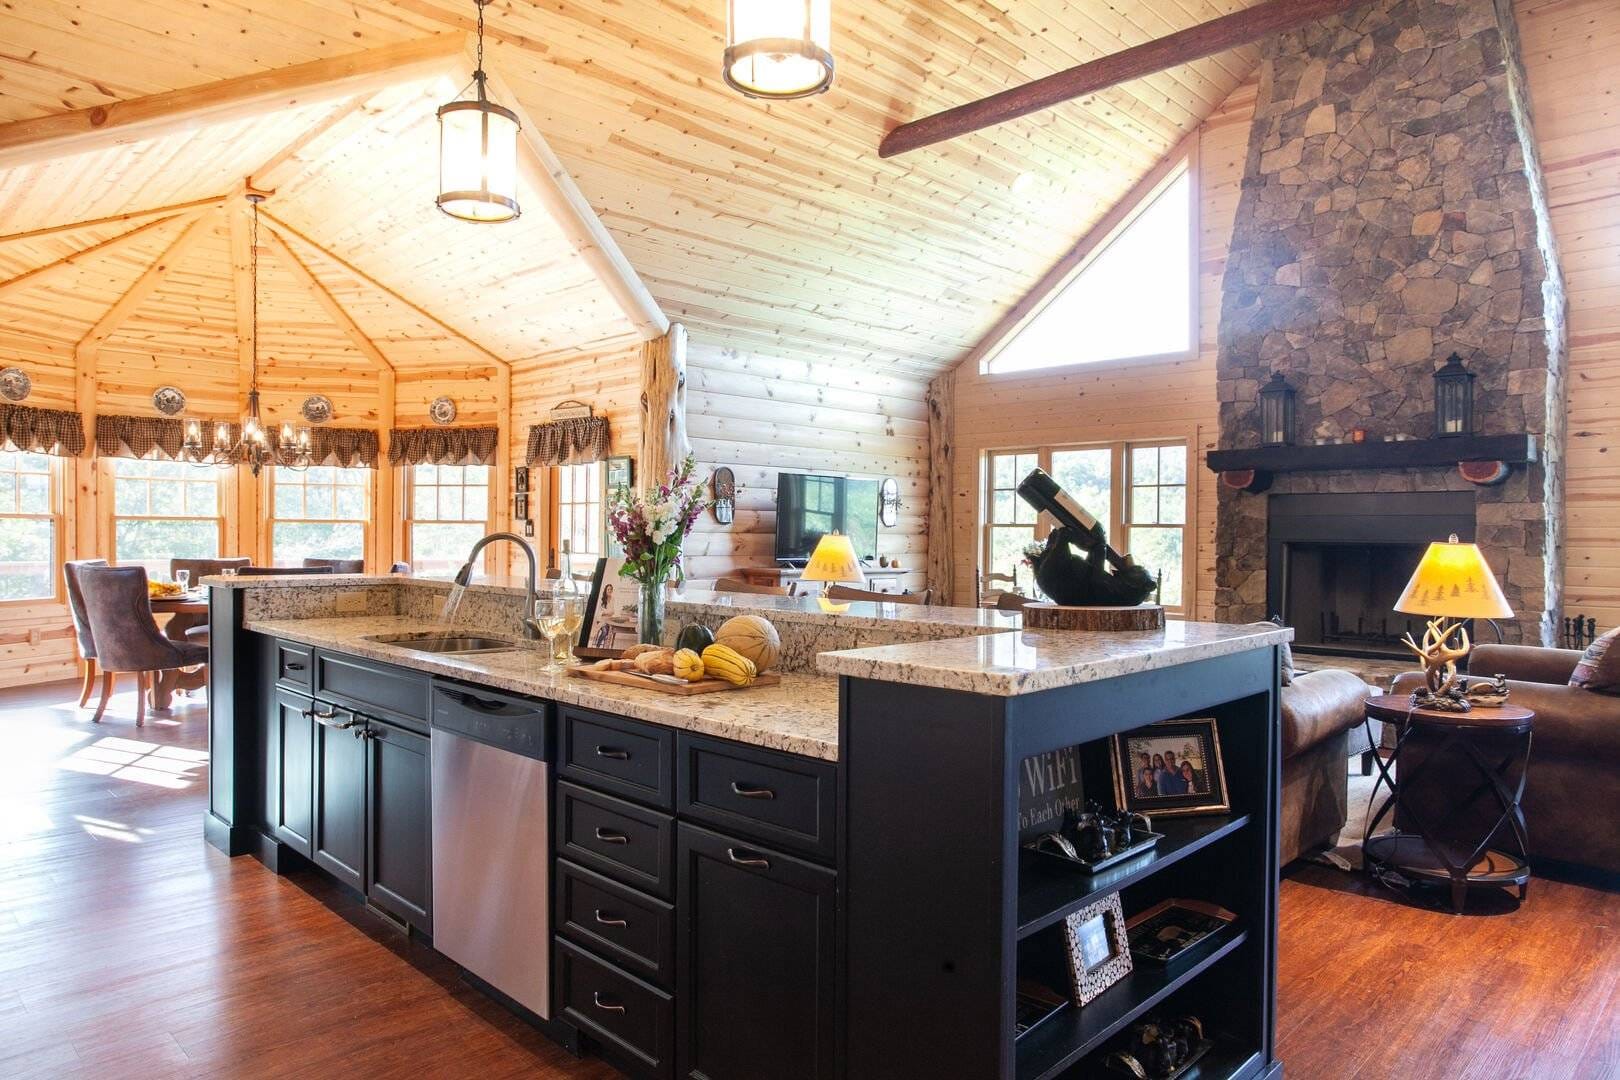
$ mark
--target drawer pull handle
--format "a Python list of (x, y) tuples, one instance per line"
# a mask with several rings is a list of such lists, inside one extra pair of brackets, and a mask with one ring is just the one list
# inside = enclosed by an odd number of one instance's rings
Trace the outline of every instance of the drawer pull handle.
[(775, 794), (772, 789), (752, 786), (745, 786), (737, 782), (733, 782), (730, 787), (734, 794), (744, 798), (760, 800), (774, 800)]
[(769, 869), (771, 864), (766, 857), (746, 853), (740, 854), (738, 848), (728, 848), (727, 853), (730, 860), (737, 865), (756, 868)]
[(595, 747), (595, 752), (597, 756), (608, 759), (621, 761), (629, 759), (630, 755), (628, 751), (620, 748), (607, 747), (599, 745)]
[(305, 665), (302, 663), (288, 661), (285, 666), (288, 671), (296, 671), (300, 672), (305, 670)]
[(625, 1005), (614, 1002), (605, 1000), (600, 992), (593, 992), (593, 1002), (596, 1007), (601, 1010), (620, 1013), (622, 1014), (626, 1012)]
[(597, 827), (594, 834), (597, 840), (606, 843), (618, 845), (629, 844), (629, 837), (624, 833)]
[(604, 915), (601, 909), (595, 909), (594, 914), (595, 921), (599, 924), (606, 926), (619, 927), (628, 927), (628, 921), (622, 918)]
[(305, 710), (304, 715), (308, 718), (313, 719), (322, 726), (336, 730), (347, 730), (354, 727), (359, 718), (351, 716), (348, 720), (338, 721), (335, 712), (322, 713), (312, 710)]

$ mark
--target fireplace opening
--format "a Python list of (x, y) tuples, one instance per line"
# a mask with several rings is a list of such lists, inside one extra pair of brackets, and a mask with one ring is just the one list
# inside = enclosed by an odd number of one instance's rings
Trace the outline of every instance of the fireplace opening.
[(1296, 631), (1296, 651), (1374, 658), (1410, 656), (1400, 639), (1407, 633), (1421, 639), (1425, 620), (1392, 610), (1429, 543), (1455, 533), (1463, 540), (1473, 540), (1475, 527), (1474, 498), (1469, 492), (1383, 493), (1379, 494), (1281, 494), (1268, 497), (1268, 609)]

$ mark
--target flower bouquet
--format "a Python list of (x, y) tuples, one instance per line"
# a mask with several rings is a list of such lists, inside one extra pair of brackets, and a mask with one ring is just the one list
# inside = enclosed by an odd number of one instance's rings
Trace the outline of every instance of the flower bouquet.
[(618, 573), (639, 583), (638, 636), (642, 642), (661, 644), (664, 604), (664, 585), (666, 581), (685, 582), (681, 549), (685, 538), (707, 505), (702, 482), (694, 478), (695, 460), (689, 455), (664, 483), (639, 495), (624, 486), (611, 493), (607, 525), (623, 551), (623, 565)]

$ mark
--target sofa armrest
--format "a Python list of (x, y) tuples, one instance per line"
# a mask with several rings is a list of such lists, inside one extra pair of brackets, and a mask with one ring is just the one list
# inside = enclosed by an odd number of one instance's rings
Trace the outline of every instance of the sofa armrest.
[(1360, 677), (1341, 669), (1320, 669), (1295, 676), (1291, 685), (1282, 688), (1281, 701), (1283, 757), (1287, 759), (1329, 738), (1339, 734), (1365, 719), (1364, 701), (1373, 691)]
[(1471, 677), (1488, 678), (1501, 674), (1514, 681), (1560, 685), (1567, 685), (1582, 655), (1581, 651), (1525, 646), (1482, 644), (1473, 649), (1469, 659), (1468, 667)]

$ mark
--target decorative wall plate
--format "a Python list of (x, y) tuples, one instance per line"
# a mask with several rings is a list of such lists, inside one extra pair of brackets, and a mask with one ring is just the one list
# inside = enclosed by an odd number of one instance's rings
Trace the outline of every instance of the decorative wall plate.
[(730, 524), (734, 521), (735, 498), (735, 486), (734, 472), (728, 467), (722, 466), (715, 469), (711, 479), (713, 496), (712, 511), (716, 521), (721, 524)]
[(0, 395), (7, 400), (16, 402), (26, 399), (31, 391), (31, 378), (19, 367), (7, 367), (0, 371)]
[(322, 395), (312, 395), (305, 399), (301, 407), (301, 415), (308, 422), (312, 424), (320, 424), (330, 421), (333, 416), (333, 407), (330, 399)]
[(453, 400), (447, 396), (440, 396), (431, 403), (428, 413), (435, 424), (446, 425), (453, 423), (457, 415), (457, 409)]
[(164, 386), (155, 391), (152, 396), (152, 404), (156, 411), (163, 416), (171, 417), (179, 415), (185, 411), (186, 399), (184, 393), (176, 387), (170, 386)]

